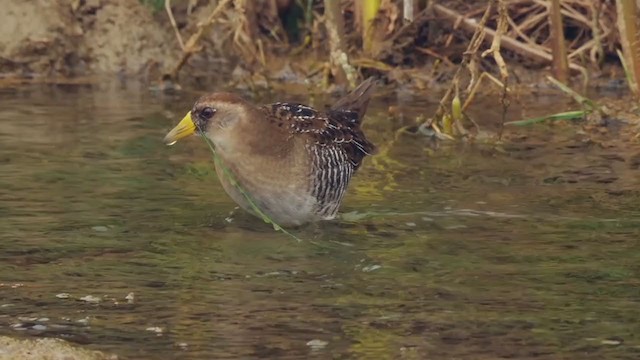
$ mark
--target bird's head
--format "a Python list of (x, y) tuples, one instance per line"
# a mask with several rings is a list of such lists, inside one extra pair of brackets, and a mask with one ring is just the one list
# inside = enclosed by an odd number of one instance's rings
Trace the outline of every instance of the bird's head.
[(226, 93), (212, 93), (214, 94), (205, 95), (198, 99), (192, 108), (178, 124), (165, 136), (164, 141), (167, 145), (172, 145), (181, 139), (195, 133), (209, 138), (215, 145), (224, 147), (233, 137), (234, 130), (240, 126), (248, 117), (248, 112), (252, 110), (251, 105), (237, 95)]

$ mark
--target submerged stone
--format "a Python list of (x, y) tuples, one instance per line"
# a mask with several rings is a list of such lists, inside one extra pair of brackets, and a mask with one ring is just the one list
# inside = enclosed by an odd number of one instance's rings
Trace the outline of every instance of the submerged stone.
[(100, 352), (75, 347), (64, 341), (59, 339), (43, 338), (31, 340), (32, 339), (15, 339), (8, 337), (0, 336), (0, 360), (17, 360), (54, 359), (77, 360), (116, 360), (119, 358), (115, 355), (111, 355)]

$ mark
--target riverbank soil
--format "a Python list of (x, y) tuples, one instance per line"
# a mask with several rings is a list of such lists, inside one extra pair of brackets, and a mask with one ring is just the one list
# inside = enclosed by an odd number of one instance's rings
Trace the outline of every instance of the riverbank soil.
[(3, 10), (0, 16), (0, 74), (29, 77), (41, 75), (46, 76), (82, 76), (105, 73), (114, 74), (139, 74), (166, 66), (168, 61), (179, 49), (171, 32), (154, 19), (150, 9), (137, 1), (125, 0), (63, 0), (59, 1), (37, 0), (32, 1), (6, 0), (3, 4)]

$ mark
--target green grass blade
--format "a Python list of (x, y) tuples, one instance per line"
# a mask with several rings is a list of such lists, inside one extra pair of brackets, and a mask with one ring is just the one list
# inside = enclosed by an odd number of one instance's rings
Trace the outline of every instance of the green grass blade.
[(551, 76), (547, 76), (547, 79), (556, 86), (562, 91), (571, 96), (580, 105), (588, 107), (588, 110), (593, 110), (599, 108), (598, 104), (597, 104), (592, 100), (581, 95), (563, 83)]
[(582, 119), (588, 112), (584, 110), (577, 110), (575, 111), (571, 111), (553, 114), (540, 117), (533, 118), (515, 121), (505, 122), (504, 125), (525, 126), (534, 124), (550, 120), (550, 121), (569, 120)]
[(286, 230), (270, 218), (267, 214), (263, 212), (253, 199), (250, 194), (243, 189), (233, 174), (223, 162), (217, 154), (213, 145), (209, 139), (203, 134), (200, 136), (205, 140), (212, 153), (214, 162), (221, 170), (222, 168), (224, 174), (229, 180), (239, 191), (245, 198), (253, 210), (264, 222), (273, 226), (274, 230), (282, 232), (299, 242), (303, 241)]

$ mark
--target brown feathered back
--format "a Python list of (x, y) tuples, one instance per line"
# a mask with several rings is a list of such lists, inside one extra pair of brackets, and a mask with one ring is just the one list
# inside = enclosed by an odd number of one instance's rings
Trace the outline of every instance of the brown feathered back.
[(339, 100), (327, 111), (321, 112), (305, 105), (294, 103), (277, 103), (263, 106), (261, 109), (268, 122), (277, 128), (287, 132), (291, 136), (304, 140), (304, 150), (310, 158), (309, 183), (311, 194), (317, 201), (315, 212), (322, 217), (328, 219), (334, 217), (337, 212), (342, 199), (352, 176), (362, 163), (364, 156), (375, 153), (375, 146), (367, 140), (360, 126), (372, 94), (374, 82), (371, 78), (361, 84), (356, 89)]
[(368, 106), (375, 84), (374, 78), (369, 78), (351, 92), (340, 99), (326, 112), (321, 112), (308, 106), (296, 103), (276, 103), (263, 106), (262, 111), (270, 121), (289, 130), (290, 134), (307, 136), (314, 145), (324, 147), (328, 146), (335, 147), (345, 154), (347, 158), (357, 170), (365, 156), (374, 154), (376, 149), (374, 145), (368, 141), (360, 127)]

